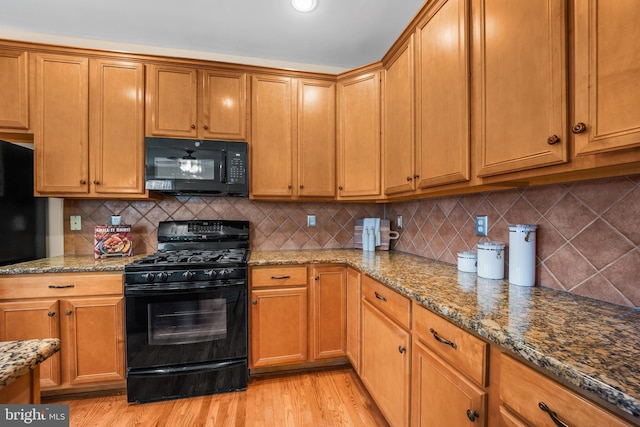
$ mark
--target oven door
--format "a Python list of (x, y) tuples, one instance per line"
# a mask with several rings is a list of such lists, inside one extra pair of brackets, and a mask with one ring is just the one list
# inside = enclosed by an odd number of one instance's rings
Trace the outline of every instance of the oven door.
[(127, 370), (222, 361), (247, 357), (247, 298), (246, 281), (238, 281), (237, 283), (220, 286), (213, 283), (185, 284), (184, 289), (176, 290), (129, 290), (125, 289), (125, 314), (127, 365)]

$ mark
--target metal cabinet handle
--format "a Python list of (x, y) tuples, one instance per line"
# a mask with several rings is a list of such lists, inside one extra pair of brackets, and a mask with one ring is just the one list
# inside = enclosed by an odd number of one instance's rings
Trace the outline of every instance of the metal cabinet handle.
[(557, 414), (553, 411), (543, 402), (539, 402), (538, 406), (543, 412), (547, 413), (557, 427), (569, 427), (566, 423), (562, 422), (557, 416)]
[(414, 174), (414, 179), (416, 179), (416, 180), (421, 176), (417, 174), (415, 176)]
[(190, 128), (191, 126), (191, 129), (195, 129), (196, 127), (196, 125), (195, 124), (191, 124)]
[(301, 189), (304, 189), (304, 185), (300, 184), (302, 185), (299, 185), (300, 190)]
[(82, 185), (86, 185), (87, 181), (86, 183), (86, 180), (80, 180), (80, 184)]
[(65, 313), (68, 317), (69, 316), (73, 313), (71, 310), (66, 310)]
[(48, 317), (53, 317), (55, 316), (55, 312), (51, 311), (47, 313)]
[(451, 346), (453, 349), (457, 349), (457, 344), (451, 341), (445, 339), (439, 336), (437, 332), (432, 328), (430, 328), (430, 331), (433, 335), (436, 340), (441, 343), (447, 345)]
[(291, 277), (288, 275), (283, 275), (279, 276), (271, 276), (272, 281), (273, 280), (277, 280), (288, 279)]
[(53, 289), (60, 289), (69, 288), (73, 288), (76, 286), (73, 284), (69, 284), (67, 285), (49, 285), (48, 288)]
[(477, 411), (473, 411), (469, 409), (466, 412), (466, 414), (468, 418), (471, 422), (474, 422), (479, 416), (478, 412)]
[(409, 182), (413, 180), (414, 179), (410, 176), (407, 176), (406, 180)]
[(207, 130), (209, 129), (208, 125), (204, 125), (203, 127), (206, 131)]
[(319, 281), (320, 279), (320, 277), (319, 276), (315, 276), (314, 279), (314, 280)]
[(94, 180), (93, 183), (95, 185), (100, 185), (100, 181), (96, 180)]
[(386, 297), (383, 296), (374, 291), (375, 297), (379, 300), (384, 301), (382, 302), (387, 302), (387, 301)]
[(552, 135), (548, 138), (547, 143), (550, 145), (555, 145), (559, 143), (560, 143), (561, 139), (556, 135)]
[(402, 346), (398, 346), (398, 349), (399, 353), (403, 354), (404, 353), (406, 352), (406, 348)]
[(342, 191), (343, 190), (343, 186), (339, 186), (338, 189)]
[(572, 133), (577, 134), (579, 134), (585, 132), (587, 128), (586, 124), (581, 122), (577, 122), (579, 123), (574, 124), (571, 129)]
[(258, 303), (258, 301), (256, 300), (252, 300), (252, 304), (255, 305), (259, 304)]

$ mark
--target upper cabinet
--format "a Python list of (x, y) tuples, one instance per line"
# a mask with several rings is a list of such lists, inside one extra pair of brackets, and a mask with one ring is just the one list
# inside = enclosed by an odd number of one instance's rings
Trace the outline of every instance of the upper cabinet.
[(380, 129), (381, 117), (381, 71), (374, 70), (361, 73), (338, 80), (338, 198), (363, 200), (380, 198), (381, 194), (381, 133)]
[(251, 125), (251, 194), (252, 198), (287, 199), (309, 198), (318, 199), (333, 199), (335, 195), (335, 82), (311, 79), (298, 79), (286, 76), (268, 75), (253, 75), (251, 81), (252, 90), (251, 103), (252, 114)]
[(12, 132), (29, 130), (30, 126), (29, 115), (29, 97), (30, 91), (29, 82), (29, 52), (6, 49), (0, 49), (0, 86), (2, 89), (2, 95), (0, 98), (0, 130)]
[(598, 2), (592, 1), (576, 1), (574, 8), (575, 43), (574, 110), (572, 128), (576, 156), (612, 151), (640, 146), (640, 54), (638, 56), (640, 35), (640, 3), (635, 1)]
[(522, 2), (514, 2), (510, 0), (473, 0), (472, 12), (474, 32), (473, 55), (473, 80), (475, 87), (475, 125), (473, 130), (479, 176), (488, 176), (566, 162), (568, 158), (567, 99), (567, 30), (566, 2), (562, 0), (533, 0)]
[(144, 124), (143, 105), (144, 76), (142, 63), (64, 55), (36, 54), (36, 120), (34, 136), (36, 186), (36, 195), (68, 197), (98, 197), (139, 198), (145, 196), (144, 183)]
[(147, 66), (146, 97), (147, 106), (146, 121), (146, 132), (147, 136), (233, 140), (247, 140), (246, 130), (247, 115), (246, 108), (246, 73), (213, 69), (204, 69), (168, 64), (151, 64)]

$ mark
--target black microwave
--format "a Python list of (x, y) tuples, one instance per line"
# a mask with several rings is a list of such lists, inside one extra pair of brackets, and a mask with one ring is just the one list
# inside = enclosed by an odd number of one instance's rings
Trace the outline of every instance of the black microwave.
[(146, 137), (145, 142), (145, 189), (171, 194), (192, 194), (218, 196), (231, 196), (248, 197), (247, 142), (236, 142), (163, 138), (154, 138)]

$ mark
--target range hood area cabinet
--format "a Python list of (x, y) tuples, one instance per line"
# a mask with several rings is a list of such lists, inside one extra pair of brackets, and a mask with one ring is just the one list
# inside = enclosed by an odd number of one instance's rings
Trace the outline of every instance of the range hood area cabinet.
[(182, 138), (247, 141), (247, 74), (240, 71), (230, 71), (211, 68), (199, 68), (169, 64), (147, 64), (146, 69), (146, 135), (154, 137), (171, 137)]
[(35, 195), (65, 197), (144, 197), (144, 148), (143, 144), (144, 78), (142, 63), (67, 55), (37, 53), (35, 57), (35, 104), (34, 137), (36, 188)]
[(251, 183), (250, 189), (252, 198), (272, 200), (277, 199), (288, 200), (292, 199), (331, 200), (335, 199), (335, 166), (336, 160), (335, 137), (335, 82), (328, 80), (313, 79), (271, 75), (252, 75), (251, 80)]

